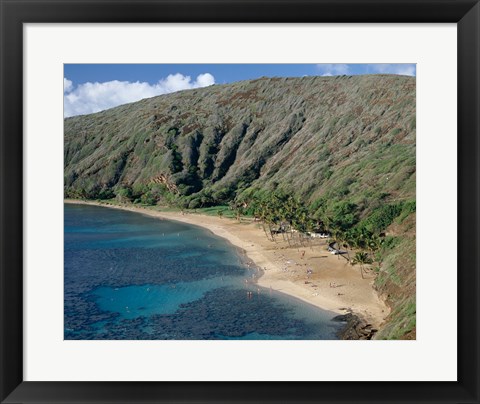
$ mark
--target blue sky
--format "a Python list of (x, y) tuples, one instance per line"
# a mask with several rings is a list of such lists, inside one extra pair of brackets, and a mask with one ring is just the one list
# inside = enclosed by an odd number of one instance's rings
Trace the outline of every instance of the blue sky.
[(271, 77), (332, 76), (338, 75), (379, 74), (398, 74), (416, 76), (416, 66), (412, 64), (64, 64), (64, 117), (96, 112), (123, 104), (154, 96), (181, 90), (208, 86), (214, 84), (223, 84), (243, 80), (253, 79), (264, 76)]

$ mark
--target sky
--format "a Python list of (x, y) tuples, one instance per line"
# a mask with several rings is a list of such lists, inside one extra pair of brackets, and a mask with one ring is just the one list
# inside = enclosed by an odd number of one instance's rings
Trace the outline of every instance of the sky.
[(183, 90), (258, 78), (263, 76), (272, 77), (332, 76), (339, 75), (380, 74), (394, 74), (416, 76), (416, 64), (411, 64), (64, 64), (64, 116), (66, 117), (97, 112), (120, 105), (163, 94)]

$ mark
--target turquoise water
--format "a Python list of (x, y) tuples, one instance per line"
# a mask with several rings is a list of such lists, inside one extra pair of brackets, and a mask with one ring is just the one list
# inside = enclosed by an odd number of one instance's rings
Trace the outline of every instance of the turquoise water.
[(258, 287), (254, 281), (262, 274), (239, 250), (226, 241), (201, 228), (173, 221), (155, 219), (141, 214), (94, 206), (65, 204), (64, 211), (65, 236), (64, 255), (65, 339), (141, 339), (146, 340), (169, 339), (239, 339), (252, 340), (285, 339), (335, 339), (339, 324), (331, 321), (333, 313), (324, 311), (281, 293)]
[(133, 318), (143, 315), (149, 316), (155, 314), (173, 314), (180, 309), (182, 304), (194, 301), (202, 298), (208, 291), (216, 288), (220, 285), (225, 286), (236, 286), (237, 283), (228, 277), (222, 281), (217, 277), (189, 282), (180, 282), (173, 285), (156, 285), (152, 284), (139, 286), (129, 286), (121, 288), (101, 287), (95, 290), (94, 294), (96, 303), (102, 310), (118, 312), (124, 318)]

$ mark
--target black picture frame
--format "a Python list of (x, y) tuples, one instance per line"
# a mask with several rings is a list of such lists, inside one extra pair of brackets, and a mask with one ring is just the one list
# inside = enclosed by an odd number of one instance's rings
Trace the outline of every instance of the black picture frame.
[[(0, 167), (0, 276), (1, 317), (0, 322), (0, 402), (5, 403), (146, 403), (300, 403), (306, 402), (331, 403), (424, 403), (479, 403), (479, 294), (479, 172), (480, 154), (479, 143), (480, 9), (479, 0), (259, 0), (126, 0), (122, 1), (100, 0), (0, 0), (1, 32)], [(458, 31), (458, 302), (458, 382), (208, 382), (23, 382), (23, 137), (23, 23), (53, 23), (77, 23), (222, 22), (229, 23), (248, 22), (287, 23), (342, 22), (395, 23), (400, 22), (423, 23), (456, 23)]]

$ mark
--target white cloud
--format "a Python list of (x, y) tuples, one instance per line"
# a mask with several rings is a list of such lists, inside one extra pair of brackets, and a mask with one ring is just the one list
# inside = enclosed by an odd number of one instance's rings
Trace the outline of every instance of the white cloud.
[(206, 74), (202, 74), (198, 75), (196, 81), (199, 87), (204, 87), (209, 86), (215, 83), (215, 80), (213, 76), (209, 73), (204, 73)]
[(346, 64), (317, 64), (317, 67), (320, 71), (322, 76), (344, 75), (349, 73), (349, 66)]
[(159, 95), (182, 90), (204, 87), (215, 84), (215, 78), (209, 73), (199, 74), (196, 79), (192, 81), (191, 77), (176, 73), (160, 80), (155, 84), (150, 84), (146, 82), (136, 82), (120, 81), (116, 80), (102, 83), (97, 82), (93, 83), (90, 82), (79, 84), (74, 90), (72, 81), (64, 78), (64, 115), (66, 117), (97, 112), (120, 105)]
[(64, 78), (64, 93), (68, 92), (73, 88), (73, 84), (72, 81), (68, 80), (69, 79)]
[(372, 64), (368, 66), (370, 66), (370, 70), (375, 73), (388, 74), (392, 74), (412, 76), (416, 75), (416, 64)]

